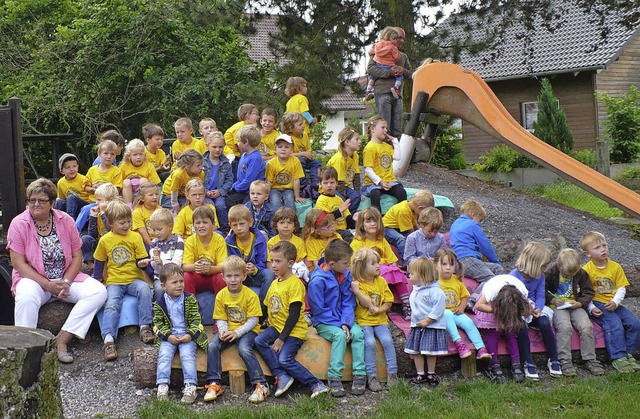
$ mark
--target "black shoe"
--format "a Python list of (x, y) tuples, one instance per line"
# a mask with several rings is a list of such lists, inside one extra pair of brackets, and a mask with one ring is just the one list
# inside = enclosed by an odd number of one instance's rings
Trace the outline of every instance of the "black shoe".
[(525, 378), (524, 372), (520, 366), (521, 365), (513, 364), (511, 370), (514, 381), (518, 383), (524, 382)]
[(429, 385), (429, 386), (434, 387), (438, 386), (440, 384), (440, 380), (438, 376), (435, 374), (428, 373), (426, 379), (426, 380)]
[(492, 365), (486, 370), (486, 374), (489, 379), (493, 382), (497, 384), (500, 384), (505, 382), (506, 381), (502, 371), (499, 365)]

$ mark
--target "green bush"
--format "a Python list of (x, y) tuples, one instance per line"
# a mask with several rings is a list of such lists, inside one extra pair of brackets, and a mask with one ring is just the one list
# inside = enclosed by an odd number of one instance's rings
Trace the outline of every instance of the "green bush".
[(537, 167), (537, 164), (523, 155), (514, 150), (505, 144), (494, 147), (479, 158), (483, 161), (481, 163), (477, 163), (473, 166), (478, 172), (493, 173), (508, 173), (517, 168), (524, 168)]
[(331, 137), (333, 133), (332, 131), (326, 131), (327, 117), (323, 115), (319, 121), (315, 124), (311, 126), (310, 135), (310, 139), (312, 150), (315, 151), (322, 150), (325, 146), (328, 141)]
[(450, 126), (436, 134), (436, 143), (431, 158), (430, 163), (436, 166), (446, 168), (452, 170), (459, 170), (467, 168), (467, 163), (464, 154), (462, 144), (463, 139), (462, 134), (462, 130), (459, 128)]
[(604, 124), (609, 141), (612, 147), (610, 157), (612, 163), (627, 163), (635, 161), (640, 151), (640, 142), (637, 141), (640, 136), (640, 94), (637, 87), (632, 85), (627, 94), (614, 98), (603, 92), (596, 92), (596, 97), (607, 105), (607, 119)]
[(591, 168), (596, 168), (596, 154), (595, 150), (591, 149), (585, 149), (578, 151), (571, 151), (570, 155), (578, 161)]

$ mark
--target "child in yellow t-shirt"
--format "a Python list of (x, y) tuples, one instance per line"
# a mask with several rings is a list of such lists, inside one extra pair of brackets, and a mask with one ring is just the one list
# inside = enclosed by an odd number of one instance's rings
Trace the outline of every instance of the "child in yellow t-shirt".
[(353, 214), (357, 212), (361, 202), (365, 199), (361, 194), (360, 162), (358, 153), (361, 143), (360, 136), (356, 130), (347, 127), (341, 130), (338, 135), (338, 150), (328, 161), (327, 165), (335, 168), (338, 174), (338, 184), (336, 189), (336, 193), (345, 200), (350, 199), (349, 211)]
[(184, 194), (184, 189), (187, 183), (193, 178), (198, 178), (202, 181), (204, 180), (203, 163), (203, 158), (200, 153), (192, 149), (188, 149), (182, 154), (178, 160), (176, 169), (171, 174), (168, 179), (164, 182), (162, 190), (161, 207), (172, 210), (176, 215), (187, 200)]
[(55, 203), (54, 208), (64, 211), (69, 214), (72, 218), (76, 219), (82, 207), (89, 204), (90, 197), (84, 188), (84, 183), (87, 178), (83, 175), (78, 173), (78, 161), (76, 156), (70, 153), (64, 153), (59, 160), (59, 169), (63, 177), (57, 181), (57, 187), (58, 195)]
[(291, 136), (293, 143), (293, 155), (299, 159), (306, 175), (301, 181), (301, 192), (303, 197), (315, 199), (318, 194), (318, 172), (322, 165), (319, 161), (314, 158), (310, 141), (308, 136), (303, 136), (304, 128), (304, 118), (300, 113), (294, 112), (287, 112), (282, 117), (281, 128), (283, 133)]
[(159, 200), (159, 194), (157, 185), (147, 181), (143, 180), (140, 185), (138, 195), (134, 201), (133, 220), (132, 230), (138, 232), (142, 237), (144, 242), (147, 247), (151, 247), (151, 241), (155, 238), (155, 234), (150, 225), (150, 218), (155, 210), (161, 208), (158, 204)]
[(98, 148), (98, 156), (102, 161), (97, 165), (92, 167), (88, 170), (84, 184), (84, 191), (89, 194), (89, 199), (92, 203), (96, 201), (95, 194), (97, 187), (104, 183), (110, 183), (120, 190), (122, 189), (122, 175), (120, 169), (113, 165), (117, 151), (117, 146), (112, 140), (104, 140), (99, 143)]
[(224, 136), (226, 144), (233, 152), (237, 160), (234, 160), (236, 169), (238, 160), (237, 159), (241, 156), (242, 152), (238, 147), (237, 142), (237, 134), (240, 129), (241, 128), (246, 125), (257, 125), (260, 115), (256, 106), (252, 104), (242, 104), (238, 109), (237, 114), (239, 122), (236, 123), (224, 132)]
[(309, 102), (306, 96), (308, 92), (307, 81), (301, 77), (290, 77), (287, 81), (285, 88), (285, 94), (290, 97), (286, 105), (286, 112), (295, 112), (301, 114), (304, 119), (304, 128), (302, 136), (304, 137), (304, 141), (309, 141), (310, 135), (310, 125), (317, 123), (317, 118), (313, 117), (309, 112)]
[(137, 298), (138, 320), (140, 327), (140, 339), (145, 343), (150, 343), (154, 341), (155, 337), (151, 327), (153, 317), (152, 300), (153, 292), (148, 283), (144, 281), (142, 271), (138, 266), (138, 262), (148, 257), (141, 235), (131, 231), (132, 213), (130, 207), (120, 200), (114, 200), (107, 205), (105, 213), (112, 230), (101, 238), (94, 254), (95, 263), (93, 277), (99, 280), (103, 280), (103, 274), (105, 267), (108, 274), (106, 281), (108, 297), (105, 304), (101, 327), (104, 344), (104, 358), (108, 361), (117, 359), (116, 341), (123, 295), (132, 295)]
[(205, 203), (205, 188), (203, 182), (198, 178), (193, 178), (185, 185), (185, 195), (187, 199), (187, 204), (180, 211), (176, 217), (174, 222), (173, 233), (177, 234), (186, 239), (195, 233), (193, 218), (193, 214), (196, 208), (205, 205), (212, 209), (214, 213), (214, 230), (218, 230), (219, 226), (216, 209), (214, 205), (209, 203)]
[(348, 229), (356, 226), (349, 208), (351, 200), (344, 201), (340, 196), (336, 194), (336, 189), (338, 181), (338, 177), (336, 169), (330, 166), (326, 166), (321, 169), (319, 175), (322, 192), (316, 202), (315, 208), (332, 213), (336, 221), (336, 227), (337, 231), (344, 240), (350, 243), (354, 237)]
[(89, 268), (93, 270), (94, 264), (94, 260), (93, 255), (97, 247), (99, 239), (111, 230), (105, 212), (107, 205), (112, 201), (119, 198), (119, 194), (116, 187), (109, 183), (102, 183), (96, 190), (95, 194), (96, 198), (96, 202), (94, 206), (90, 207), (88, 215), (88, 225), (87, 234), (82, 235), (82, 242), (83, 262), (87, 263)]
[(335, 230), (336, 223), (333, 214), (327, 212), (319, 209), (313, 209), (307, 213), (302, 233), (302, 238), (305, 243), (307, 254), (306, 264), (310, 271), (314, 270), (319, 260), (323, 257), (324, 249), (329, 242), (334, 239), (343, 239)]
[(271, 189), (269, 197), (270, 205), (274, 208), (287, 207), (296, 210), (295, 202), (305, 203), (306, 199), (301, 197), (300, 192), (300, 182), (304, 175), (301, 163), (298, 159), (292, 156), (293, 146), (293, 141), (289, 135), (285, 134), (281, 134), (275, 141), (276, 157), (269, 160), (266, 165), (265, 173), (265, 177)]
[(297, 257), (295, 247), (291, 242), (282, 241), (274, 246), (271, 251), (272, 267), (277, 277), (272, 283), (263, 302), (268, 308), (268, 321), (269, 327), (256, 337), (255, 342), (256, 348), (271, 371), (273, 375), (277, 377), (277, 386), (274, 393), (274, 397), (279, 397), (289, 389), (295, 379), (312, 389), (311, 397), (314, 398), (320, 394), (328, 392), (328, 388), (295, 359), (298, 351), (306, 339), (308, 328), (302, 308), (305, 297), (305, 288), (301, 281), (293, 274), (291, 269)]
[(177, 139), (172, 143), (171, 150), (174, 163), (172, 167), (172, 171), (176, 169), (177, 161), (184, 152), (189, 149), (193, 149), (202, 155), (207, 150), (204, 141), (193, 138), (193, 125), (191, 119), (183, 117), (177, 120), (174, 125)]
[(275, 128), (277, 125), (277, 112), (273, 109), (267, 108), (262, 111), (260, 123), (261, 127), (260, 134), (261, 132), (262, 140), (258, 148), (264, 160), (267, 161), (275, 156), (275, 140), (281, 134)]
[(160, 184), (160, 179), (155, 169), (152, 164), (146, 161), (146, 149), (143, 142), (138, 139), (133, 139), (127, 145), (125, 149), (124, 161), (120, 167), (122, 173), (123, 183), (122, 194), (126, 203), (132, 203), (140, 187), (141, 180), (144, 179), (156, 185)]
[(164, 141), (164, 130), (159, 126), (155, 124), (146, 124), (142, 129), (144, 138), (146, 143), (146, 159), (153, 166), (162, 182), (169, 176), (171, 167), (171, 159), (169, 155), (168, 157), (162, 148)]

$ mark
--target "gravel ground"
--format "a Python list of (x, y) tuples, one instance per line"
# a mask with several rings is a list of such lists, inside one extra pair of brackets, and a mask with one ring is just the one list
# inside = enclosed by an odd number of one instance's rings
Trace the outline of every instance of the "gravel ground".
[[(449, 197), (455, 205), (456, 210), (446, 213), (445, 229), (457, 217), (459, 207), (466, 199), (474, 198), (483, 204), (487, 212), (487, 218), (483, 225), (484, 231), (495, 244), (501, 258), (507, 268), (512, 268), (519, 248), (528, 240), (550, 240), (579, 250), (579, 240), (582, 234), (589, 230), (597, 230), (605, 234), (609, 245), (611, 258), (626, 266), (640, 265), (639, 243), (630, 237), (629, 229), (556, 204), (544, 199), (530, 196), (498, 184), (487, 183), (423, 164), (415, 164), (402, 180), (406, 187), (427, 188), (434, 193)], [(151, 400), (152, 389), (139, 390), (135, 388), (133, 378), (133, 350), (143, 345), (136, 334), (123, 333), (117, 340), (119, 357), (115, 362), (105, 363), (102, 357), (102, 344), (98, 328), (94, 326), (85, 341), (72, 346), (75, 362), (69, 365), (60, 365), (60, 376), (65, 418), (115, 417), (134, 417), (140, 406)], [(338, 401), (340, 415), (347, 417), (362, 417), (383, 398), (386, 391), (381, 395), (368, 392), (362, 397), (348, 396)], [(205, 405), (200, 397), (193, 408), (197, 410), (209, 410), (221, 406), (241, 405), (257, 409), (262, 406), (253, 406), (246, 402), (247, 394), (241, 397), (231, 395), (228, 390), (217, 402)], [(640, 313), (638, 299), (629, 298), (624, 301), (636, 314)], [(277, 400), (269, 398), (265, 405), (292, 403), (294, 399), (290, 396)], [(290, 392), (292, 396), (309, 394), (308, 389), (295, 385)], [(459, 372), (442, 375), (444, 383), (460, 379)], [(400, 348), (403, 338), (396, 328), (394, 335)], [(179, 400), (179, 389), (172, 389), (172, 400)], [(552, 379), (540, 371), (544, 382), (552, 383)], [(589, 374), (579, 368), (579, 374), (586, 378)]]

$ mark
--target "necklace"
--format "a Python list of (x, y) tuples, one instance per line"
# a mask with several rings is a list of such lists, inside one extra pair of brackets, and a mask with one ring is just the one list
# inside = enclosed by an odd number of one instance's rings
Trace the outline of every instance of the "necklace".
[(49, 230), (51, 226), (52, 221), (52, 217), (50, 215), (49, 217), (46, 224), (43, 226), (38, 225), (34, 218), (34, 224), (40, 233), (41, 232), (45, 232)]

